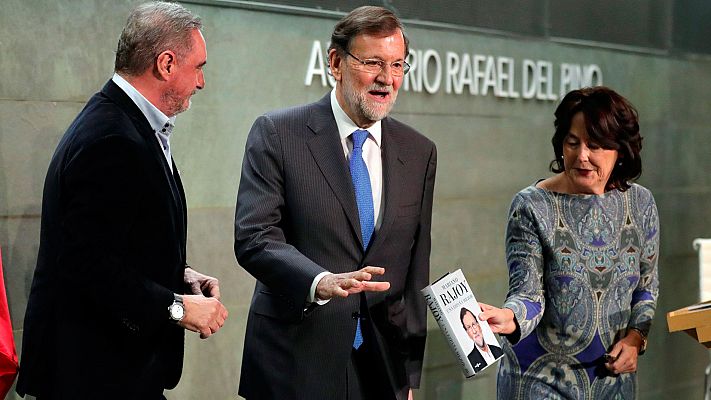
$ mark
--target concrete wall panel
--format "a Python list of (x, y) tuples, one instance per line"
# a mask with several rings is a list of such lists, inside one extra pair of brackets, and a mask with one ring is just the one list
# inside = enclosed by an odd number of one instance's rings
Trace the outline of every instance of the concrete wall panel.
[[(245, 140), (254, 118), (267, 111), (317, 100), (329, 90), (318, 84), (304, 86), (308, 58), (314, 39), (325, 45), (336, 20), (220, 6), (186, 4), (204, 18), (208, 53), (205, 89), (194, 97), (192, 109), (179, 116), (171, 144), (185, 186), (189, 205), (189, 261), (199, 269), (221, 279), (223, 300), (231, 313), (225, 328), (209, 341), (188, 333), (183, 379), (176, 389), (167, 393), (168, 399), (235, 398), (248, 307), (255, 280), (237, 265), (232, 248), (234, 207)], [(447, 52), (513, 57), (519, 69), (522, 59), (600, 65), (606, 83), (631, 100), (640, 112), (644, 144), (644, 173), (640, 182), (655, 192), (662, 224), (661, 295), (648, 353), (640, 359), (640, 399), (698, 398), (708, 357), (703, 348), (684, 335), (666, 333), (665, 313), (696, 301), (696, 256), (690, 244), (695, 237), (709, 236), (711, 193), (709, 177), (711, 137), (711, 61), (701, 58), (637, 53), (519, 37), (488, 36), (480, 33), (407, 27), (413, 50), (435, 49), (443, 58)], [(4, 0), (0, 17), (0, 161), (0, 235), (11, 314), (19, 350), (25, 306), (37, 255), (42, 186), (47, 165), (59, 138), (86, 101), (111, 75), (116, 41), (129, 10), (137, 1), (78, 0), (69, 2)], [(436, 93), (401, 91), (393, 114), (437, 142), (439, 159), (433, 220), (432, 279), (461, 266), (481, 301), (502, 304), (509, 282), (504, 257), (504, 233), (510, 198), (523, 187), (549, 175), (555, 101), (448, 93), (443, 88)], [(432, 318), (422, 389), (415, 398), (443, 400), (495, 397), (495, 369), (465, 382)]]

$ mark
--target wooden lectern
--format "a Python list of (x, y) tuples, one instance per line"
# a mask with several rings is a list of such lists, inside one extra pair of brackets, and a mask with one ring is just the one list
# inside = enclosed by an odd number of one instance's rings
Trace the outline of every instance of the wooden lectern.
[[(711, 349), (711, 300), (670, 312), (667, 315), (668, 328), (670, 332), (684, 331), (697, 341), (706, 347)], [(711, 364), (708, 365), (705, 372), (704, 393), (704, 400), (711, 400)]]
[(667, 315), (667, 320), (669, 332), (683, 331), (708, 348), (711, 348), (711, 300), (670, 312)]
[[(700, 303), (667, 313), (667, 318), (668, 328), (670, 332), (684, 331), (693, 338), (707, 348), (711, 349), (711, 239), (707, 238), (698, 238), (693, 241), (693, 246), (699, 253), (699, 291)], [(709, 364), (705, 371), (704, 394), (704, 400), (711, 400), (711, 364)]]

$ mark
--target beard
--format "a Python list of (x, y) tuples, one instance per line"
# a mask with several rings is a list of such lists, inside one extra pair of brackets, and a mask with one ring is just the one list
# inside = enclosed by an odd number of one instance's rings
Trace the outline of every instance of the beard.
[[(343, 91), (346, 102), (351, 105), (354, 111), (364, 118), (372, 122), (380, 121), (387, 116), (394, 105), (397, 97), (397, 92), (393, 90), (393, 86), (383, 85), (374, 82), (369, 87), (362, 91), (357, 90), (351, 82), (345, 82), (343, 86)], [(371, 101), (366, 97), (368, 92), (373, 90), (388, 92), (390, 95), (390, 101), (384, 104)]]
[(194, 92), (190, 94), (187, 98), (180, 96), (174, 89), (170, 89), (162, 94), (162, 101), (166, 106), (168, 112), (167, 116), (171, 117), (178, 114), (188, 110), (191, 105), (191, 97), (194, 93)]

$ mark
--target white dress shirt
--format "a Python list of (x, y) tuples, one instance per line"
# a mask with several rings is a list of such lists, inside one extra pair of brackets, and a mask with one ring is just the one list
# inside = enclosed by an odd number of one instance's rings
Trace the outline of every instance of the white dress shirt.
[(136, 105), (146, 118), (153, 129), (157, 140), (163, 152), (170, 170), (173, 172), (172, 165), (169, 139), (174, 127), (175, 116), (169, 118), (149, 101), (136, 89), (127, 81), (115, 72), (112, 78), (113, 82), (123, 90)]
[(482, 349), (481, 349), (475, 344), (474, 346), (475, 350), (476, 350), (481, 354), (487, 365), (491, 365), (496, 359), (493, 354), (490, 347), (488, 347), (489, 351), (487, 352)]
[[(375, 225), (374, 229), (377, 233), (382, 223), (382, 212), (384, 205), (382, 198), (383, 179), (382, 172), (382, 156), (381, 152), (382, 138), (382, 126), (381, 121), (377, 121), (373, 125), (366, 129), (370, 133), (363, 146), (363, 151), (362, 155), (368, 170), (371, 186), (373, 201)], [(330, 96), (331, 100), (331, 107), (338, 129), (341, 142), (346, 159), (349, 160), (353, 149), (352, 133), (360, 128), (351, 120), (339, 104), (336, 96), (335, 89), (333, 89)], [(310, 303), (315, 301), (320, 305), (325, 304), (328, 300), (316, 300), (315, 293), (317, 285), (323, 276), (330, 274), (330, 272), (323, 272), (316, 276), (311, 286), (308, 301)]]

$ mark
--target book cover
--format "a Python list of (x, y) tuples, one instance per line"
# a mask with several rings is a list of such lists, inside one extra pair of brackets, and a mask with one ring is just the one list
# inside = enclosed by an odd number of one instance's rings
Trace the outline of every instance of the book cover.
[(447, 274), (422, 290), (425, 300), (461, 367), (465, 377), (470, 378), (493, 364), (504, 355), (501, 347), (486, 321), (480, 321), (478, 316), (482, 312), (474, 294), (460, 269)]

